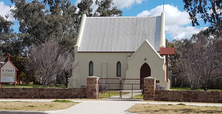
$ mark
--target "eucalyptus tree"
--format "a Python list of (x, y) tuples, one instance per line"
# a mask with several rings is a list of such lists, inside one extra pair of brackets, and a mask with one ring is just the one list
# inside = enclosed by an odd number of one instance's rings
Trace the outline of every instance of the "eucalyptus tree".
[(78, 13), (81, 17), (81, 15), (86, 14), (87, 17), (89, 17), (93, 16), (93, 10), (92, 6), (93, 4), (93, 0), (81, 0), (80, 3), (77, 4), (77, 6), (79, 9)]
[(20, 55), (20, 53), (22, 53), (23, 49), (22, 51), (22, 46), (20, 42), (21, 42), (19, 38), (18, 39), (17, 34), (13, 33), (13, 31), (12, 27), (13, 23), (12, 21), (7, 21), (7, 15), (5, 19), (3, 16), (0, 16), (0, 49), (1, 61), (3, 55), (7, 55), (7, 53), (9, 53), (13, 55)]
[(222, 30), (222, 16), (221, 18), (222, 12), (222, 1), (220, 0), (183, 0), (184, 4), (185, 4), (184, 7), (185, 10), (189, 12), (190, 18), (192, 21), (193, 26), (195, 26), (199, 25), (198, 18), (201, 18), (205, 23), (209, 23), (211, 24), (210, 29), (212, 31)]
[(114, 4), (113, 0), (99, 0), (101, 1), (97, 0), (95, 2), (98, 6), (98, 7), (94, 15), (97, 16), (122, 16), (122, 11), (118, 9), (117, 8), (116, 6), (112, 7)]
[[(4, 34), (11, 33), (12, 31), (11, 27), (13, 25), (13, 22), (12, 21), (8, 21), (7, 18), (5, 19), (4, 17), (0, 15), (0, 35)], [(8, 17), (6, 16), (6, 17)]]
[(3, 58), (3, 51), (2, 53), (3, 49), (3, 46), (5, 42), (5, 40), (9, 39), (9, 35), (12, 30), (13, 29), (10, 29), (13, 24), (13, 22), (9, 21), (8, 21), (2, 16), (0, 16), (0, 60), (4, 59)]
[[(15, 52), (19, 53), (26, 57), (22, 64), (29, 63), (36, 63), (32, 58), (44, 59), (44, 57), (52, 57), (49, 55), (53, 53), (43, 53), (41, 46), (47, 42), (53, 40), (60, 49), (62, 51), (54, 51), (57, 52), (52, 55), (58, 55), (54, 57), (65, 56), (64, 53), (71, 53), (72, 57), (74, 53), (74, 46), (76, 39), (77, 34), (76, 27), (76, 22), (75, 17), (77, 17), (76, 8), (69, 0), (45, 0), (41, 2), (37, 0), (34, 0), (30, 2), (26, 2), (26, 0), (10, 0), (15, 4), (15, 9), (11, 10), (15, 19), (19, 21), (19, 33), (12, 37), (8, 46), (5, 46), (5, 49), (10, 49)], [(24, 73), (29, 73), (30, 76), (37, 76), (36, 72), (43, 69), (53, 69), (54, 67), (41, 66), (35, 67), (29, 67), (26, 65)], [(39, 56), (33, 53), (34, 48), (41, 51), (40, 55), (45, 54), (44, 56)], [(58, 72), (62, 70), (67, 71), (71, 71), (66, 69), (66, 70), (62, 68), (60, 63), (57, 68)], [(45, 77), (48, 77), (50, 81), (51, 74), (48, 74), (42, 79), (46, 79)], [(11, 48), (16, 46), (20, 46), (23, 48)], [(55, 60), (54, 62), (49, 64), (58, 64)], [(73, 60), (67, 59), (71, 62)], [(52, 48), (55, 50), (58, 48)], [(55, 76), (55, 74), (52, 75)], [(24, 78), (27, 79), (29, 78)]]
[(51, 39), (53, 39), (64, 47), (66, 50), (73, 51), (73, 45), (75, 44), (75, 40), (77, 33), (75, 29), (75, 25), (76, 7), (68, 0), (45, 0), (41, 2), (37, 0), (33, 0), (32, 2), (26, 2), (26, 0), (11, 0), (13, 1), (11, 2), (15, 4), (15, 9), (12, 10), (14, 17), (18, 20), (20, 25), (19, 30), (22, 34), (23, 33), (27, 35), (23, 38), (23, 43), (29, 47), (33, 44), (40, 44), (45, 42)]

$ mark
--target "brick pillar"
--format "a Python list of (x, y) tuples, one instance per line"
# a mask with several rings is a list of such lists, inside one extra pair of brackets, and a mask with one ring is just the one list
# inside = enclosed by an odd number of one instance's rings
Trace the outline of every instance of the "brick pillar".
[(156, 82), (156, 78), (152, 77), (148, 77), (144, 78), (144, 98), (142, 99), (147, 100), (155, 100), (155, 94)]
[(99, 92), (98, 94), (99, 90), (98, 83), (99, 77), (93, 76), (88, 76), (87, 79), (87, 84), (86, 97), (90, 99), (97, 99), (98, 97), (98, 96)]
[(220, 91), (218, 91), (218, 103), (222, 103), (222, 92)]

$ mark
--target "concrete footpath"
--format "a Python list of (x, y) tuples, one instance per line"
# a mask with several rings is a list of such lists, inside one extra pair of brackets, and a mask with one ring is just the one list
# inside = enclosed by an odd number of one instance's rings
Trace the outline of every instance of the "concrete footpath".
[(90, 101), (74, 101), (76, 102), (80, 102), (80, 103), (70, 108), (64, 110), (54, 111), (47, 111), (47, 113), (52, 114), (131, 114), (124, 111), (126, 110), (132, 106), (136, 103), (139, 103), (139, 101), (112, 101), (96, 100), (92, 100)]
[[(43, 111), (39, 112), (25, 111), (0, 111), (0, 114), (133, 114), (125, 111), (126, 110), (135, 104), (171, 104), (175, 105), (181, 103), (183, 103), (187, 105), (206, 106), (217, 106), (222, 107), (222, 104), (216, 103), (201, 103), (175, 102), (165, 102), (147, 101), (137, 101), (129, 100), (129, 98), (126, 102), (126, 100), (113, 99), (111, 100), (73, 100), (71, 101), (78, 102), (80, 103), (76, 105), (67, 109), (61, 110)], [(36, 99), (31, 100), (25, 99), (0, 99), (0, 101), (21, 101), (40, 102), (50, 102), (54, 100), (42, 99)]]

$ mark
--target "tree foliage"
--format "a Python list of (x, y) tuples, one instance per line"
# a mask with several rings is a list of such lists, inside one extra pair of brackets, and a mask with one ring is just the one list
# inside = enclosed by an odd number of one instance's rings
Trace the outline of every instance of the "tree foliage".
[[(19, 30), (21, 33), (26, 34), (22, 39), (24, 44), (29, 47), (33, 44), (40, 44), (52, 39), (56, 41), (60, 44), (66, 49), (71, 51), (75, 42), (75, 38), (77, 33), (75, 31), (75, 19), (74, 21), (75, 16), (76, 8), (73, 4), (72, 6), (70, 1), (64, 0), (53, 2), (48, 1), (40, 2), (38, 0), (34, 0), (31, 2), (26, 3), (25, 0), (14, 0), (15, 6), (17, 8), (12, 10), (14, 17), (18, 20), (20, 25)], [(46, 7), (46, 3), (49, 3), (50, 8), (48, 10)]]
[(198, 20), (199, 16), (206, 24), (207, 22), (211, 24), (210, 29), (214, 31), (217, 30), (222, 30), (222, 16), (221, 18), (222, 12), (222, 1), (220, 0), (183, 0), (184, 4), (184, 9), (187, 10), (190, 16), (190, 18), (192, 21), (193, 26), (199, 25)]
[[(116, 8), (118, 7), (114, 6), (113, 8), (114, 2), (113, 4), (113, 0), (96, 0), (94, 3), (93, 0), (81, 0), (81, 1), (77, 6), (79, 10), (78, 12), (79, 18), (76, 18), (76, 24), (77, 32), (80, 25), (81, 19), (81, 15), (86, 14), (87, 17), (99, 17), (116, 16), (122, 16), (122, 11)], [(94, 7), (98, 7), (97, 8), (94, 12), (92, 6), (94, 5)]]
[[(85, 15), (89, 17), (96, 16), (104, 17), (107, 16), (122, 16), (122, 11), (116, 8), (118, 7), (114, 6), (113, 7), (114, 3), (113, 0), (96, 0), (94, 3), (93, 0), (81, 0), (81, 2), (76, 6), (80, 9), (79, 10), (78, 14), (82, 15), (83, 14), (87, 14)], [(94, 12), (92, 6), (94, 4), (97, 8)]]
[(93, 5), (93, 0), (81, 0), (80, 4), (79, 2), (77, 6), (79, 9), (78, 14), (81, 15), (86, 14), (87, 17), (89, 17), (93, 16), (93, 10), (91, 6)]
[(116, 8), (118, 7), (112, 7), (110, 6), (114, 5), (113, 0), (100, 0), (102, 1), (96, 0), (96, 2), (95, 2), (98, 6), (98, 7), (94, 15), (97, 16), (122, 16), (122, 11), (118, 9)]
[(5, 45), (3, 45), (5, 42), (5, 40), (8, 40), (11, 32), (13, 31), (11, 28), (11, 27), (13, 24), (13, 22), (11, 21), (7, 21), (7, 17), (6, 20), (4, 17), (0, 16), (0, 60), (4, 61), (3, 60), (4, 51), (3, 53), (4, 50), (3, 49)]
[[(7, 21), (7, 19), (3, 18), (5, 17), (0, 16), (0, 35), (5, 34), (11, 33), (13, 30), (12, 31), (11, 27), (13, 24), (13, 22), (11, 21)], [(7, 16), (6, 15), (6, 17), (7, 17)], [(1, 36), (1, 38), (2, 38), (2, 37)]]

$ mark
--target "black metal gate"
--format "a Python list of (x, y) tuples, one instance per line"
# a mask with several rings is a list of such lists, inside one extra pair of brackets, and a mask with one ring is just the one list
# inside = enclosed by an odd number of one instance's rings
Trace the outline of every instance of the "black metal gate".
[(121, 99), (134, 99), (134, 95), (141, 96), (140, 98), (142, 98), (142, 90), (140, 86), (141, 85), (140, 82), (142, 80), (138, 79), (128, 78), (123, 79), (115, 78), (100, 78), (99, 81), (99, 98), (114, 98)]
[(120, 98), (120, 92), (119, 92), (121, 88), (120, 84), (121, 80), (118, 78), (100, 78), (99, 81), (99, 98)]
[(122, 79), (121, 82), (121, 88), (120, 95), (122, 99), (136, 99), (134, 98), (138, 99), (142, 99), (143, 98), (142, 93), (143, 92), (141, 88), (141, 85), (143, 88), (143, 84), (142, 86), (140, 82), (141, 81), (140, 79), (128, 78), (124, 78), (126, 79)]

